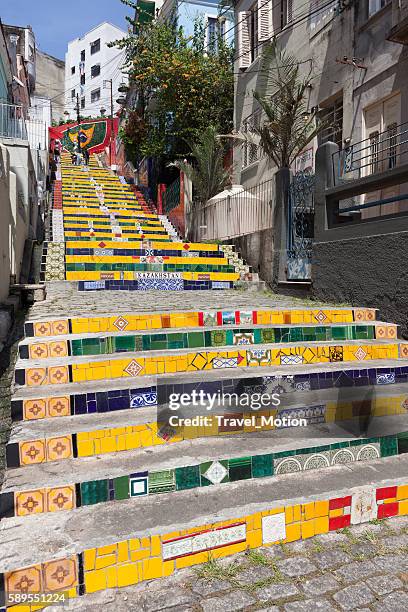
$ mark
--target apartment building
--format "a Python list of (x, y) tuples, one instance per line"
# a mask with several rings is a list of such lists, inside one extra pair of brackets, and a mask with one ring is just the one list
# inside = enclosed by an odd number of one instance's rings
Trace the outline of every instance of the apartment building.
[(81, 37), (69, 42), (65, 60), (65, 108), (71, 119), (75, 119), (77, 115), (76, 108), (79, 99), (80, 114), (84, 117), (97, 117), (101, 115), (100, 108), (105, 108), (110, 115), (111, 105), (111, 82), (113, 95), (113, 110), (115, 114), (119, 107), (116, 101), (119, 84), (125, 79), (121, 69), (123, 61), (123, 52), (115, 47), (109, 47), (108, 44), (126, 36), (126, 32), (108, 22), (104, 22), (88, 32)]

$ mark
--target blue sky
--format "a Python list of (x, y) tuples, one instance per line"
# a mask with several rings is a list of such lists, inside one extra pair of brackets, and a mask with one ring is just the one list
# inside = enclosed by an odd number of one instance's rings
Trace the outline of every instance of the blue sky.
[(93, 27), (104, 21), (109, 21), (127, 31), (128, 22), (124, 19), (126, 15), (132, 16), (133, 10), (117, 0), (0, 0), (0, 18), (4, 23), (23, 26), (28, 25), (32, 26), (36, 37), (37, 45), (41, 50), (64, 60), (67, 43), (76, 37), (81, 36)]

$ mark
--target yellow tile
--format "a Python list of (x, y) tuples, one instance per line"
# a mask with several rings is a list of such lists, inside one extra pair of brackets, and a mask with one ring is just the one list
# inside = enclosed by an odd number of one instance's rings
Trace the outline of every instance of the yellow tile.
[(96, 560), (95, 569), (98, 570), (115, 564), (116, 562), (116, 554), (112, 554), (101, 557), (97, 557)]
[(112, 544), (114, 545), (110, 545), (98, 548), (97, 551), (98, 556), (101, 555), (101, 556), (111, 554), (116, 553), (117, 549), (117, 544)]
[(133, 561), (139, 561), (150, 557), (150, 551), (146, 549), (142, 550), (131, 550), (130, 553), (130, 560)]
[(123, 541), (118, 543), (117, 553), (117, 557), (118, 563), (122, 563), (127, 561), (129, 560), (128, 541)]
[(145, 559), (142, 563), (142, 580), (146, 580), (151, 579), (162, 577), (163, 573), (163, 562), (161, 558), (151, 558)]
[(85, 572), (85, 587), (86, 593), (91, 593), (106, 589), (107, 584), (106, 574), (104, 570), (93, 570), (95, 571)]
[(314, 520), (307, 520), (309, 521), (304, 521), (301, 523), (301, 527), (302, 539), (306, 539), (314, 536), (315, 535), (315, 531)]
[(301, 539), (301, 526), (300, 522), (295, 524), (289, 525), (286, 526), (286, 537), (285, 542), (289, 542), (296, 541)]
[(329, 520), (328, 516), (324, 516), (326, 517), (322, 517), (314, 519), (314, 525), (315, 535), (326, 533), (329, 531)]
[(84, 441), (82, 442), (77, 442), (78, 456), (79, 457), (89, 456), (93, 455), (94, 451), (94, 446), (92, 441)]
[(310, 502), (310, 503), (303, 504), (303, 507), (302, 507), (304, 518), (306, 521), (314, 518), (315, 517), (314, 502)]
[(329, 510), (329, 502), (330, 501), (327, 500), (323, 501), (319, 501), (315, 502), (314, 507), (314, 514), (316, 518), (321, 517), (328, 516)]
[(408, 500), (404, 500), (406, 501), (400, 501), (399, 504), (399, 510), (398, 514), (401, 515), (407, 515), (408, 513)]
[(100, 452), (103, 453), (109, 453), (114, 452), (117, 450), (116, 445), (116, 439), (113, 437), (107, 437), (100, 440)]
[(287, 507), (285, 507), (285, 518), (286, 524), (292, 523), (294, 519), (293, 518), (293, 507), (289, 506)]
[(397, 487), (397, 495), (396, 499), (399, 500), (404, 500), (408, 499), (408, 485), (401, 485)]
[[(192, 566), (197, 564), (206, 563), (209, 558), (209, 552), (202, 552), (182, 557), (175, 560), (176, 568), (179, 569)], [(214, 557), (213, 553), (216, 551), (211, 551), (212, 556)]]
[(338, 517), (339, 516), (343, 516), (343, 508), (337, 508), (339, 509), (334, 509), (329, 511), (329, 514), (330, 518)]
[(107, 588), (115, 588), (118, 586), (117, 575), (117, 568), (118, 567), (114, 566), (113, 567), (109, 567), (104, 571), (106, 572)]
[(161, 553), (161, 540), (160, 536), (154, 535), (156, 536), (151, 536), (150, 543), (151, 555), (152, 557), (159, 556)]
[(300, 504), (292, 507), (293, 511), (293, 521), (296, 522), (300, 521), (302, 517), (302, 507)]
[(96, 550), (95, 548), (91, 549), (88, 549), (84, 551), (84, 570), (86, 571), (95, 569)]
[(256, 548), (262, 546), (262, 530), (258, 529), (259, 530), (254, 530), (247, 532), (247, 545), (251, 548)]
[(117, 573), (118, 587), (127, 586), (139, 583), (139, 576), (138, 567), (137, 563), (128, 563), (117, 567)]
[(164, 561), (163, 564), (163, 577), (168, 576), (170, 576), (174, 571), (174, 561)]

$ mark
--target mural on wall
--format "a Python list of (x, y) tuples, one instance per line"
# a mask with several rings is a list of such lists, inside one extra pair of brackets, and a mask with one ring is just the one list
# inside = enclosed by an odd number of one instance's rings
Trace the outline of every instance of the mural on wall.
[(88, 120), (79, 124), (77, 123), (66, 124), (59, 126), (49, 128), (49, 133), (50, 139), (59, 139), (64, 149), (72, 153), (78, 141), (78, 131), (81, 149), (87, 148), (90, 154), (102, 152), (108, 147), (111, 140), (112, 128), (115, 139), (118, 131), (118, 118), (112, 119), (106, 119)]

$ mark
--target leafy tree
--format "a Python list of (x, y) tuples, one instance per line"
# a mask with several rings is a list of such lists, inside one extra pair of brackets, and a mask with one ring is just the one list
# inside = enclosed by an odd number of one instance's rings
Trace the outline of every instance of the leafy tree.
[(195, 190), (197, 203), (205, 203), (212, 197), (224, 189), (230, 182), (230, 175), (229, 170), (224, 167), (225, 149), (217, 136), (217, 130), (212, 126), (208, 126), (201, 134), (195, 142), (190, 142), (191, 154), (195, 161), (193, 164), (185, 160), (176, 161), (172, 164), (185, 174), (191, 181)]
[(313, 82), (312, 69), (305, 76), (301, 76), (300, 65), (295, 57), (283, 50), (278, 49), (275, 39), (262, 52), (260, 71), (260, 88), (253, 93), (262, 111), (262, 117), (259, 125), (251, 127), (251, 132), (245, 133), (238, 132), (227, 136), (237, 141), (242, 141), (259, 146), (267, 157), (279, 168), (290, 167), (298, 155), (306, 146), (325, 126), (319, 119), (317, 114), (318, 108), (308, 110), (309, 92)]
[[(202, 22), (196, 21), (193, 35), (188, 38), (172, 19), (165, 23), (154, 19), (151, 23), (139, 24), (124, 38), (112, 44), (125, 51), (125, 67), (129, 74), (130, 84), (136, 91), (137, 109), (146, 122), (147, 131), (138, 144), (141, 156), (170, 157), (189, 154), (185, 144), (191, 141), (209, 125), (214, 125), (224, 132), (232, 130), (233, 96), (233, 50), (220, 38), (206, 49), (205, 29)], [(135, 3), (130, 0), (121, 1), (136, 8)]]

